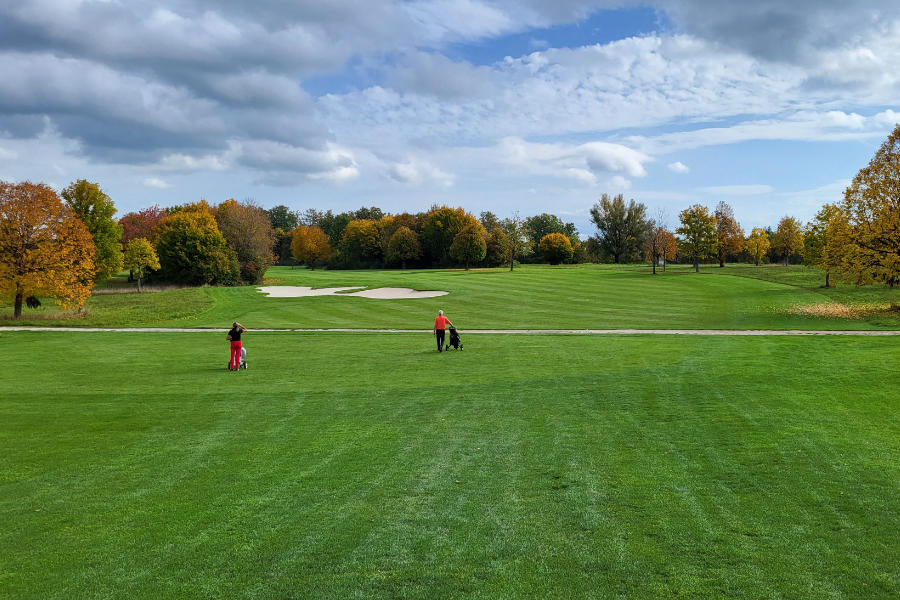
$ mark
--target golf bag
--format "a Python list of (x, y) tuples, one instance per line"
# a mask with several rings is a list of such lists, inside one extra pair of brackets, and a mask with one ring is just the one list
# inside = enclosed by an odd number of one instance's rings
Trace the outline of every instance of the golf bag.
[(463, 346), (456, 328), (451, 326), (449, 329), (449, 343), (445, 346), (445, 350), (447, 350), (451, 347), (458, 350), (463, 350)]

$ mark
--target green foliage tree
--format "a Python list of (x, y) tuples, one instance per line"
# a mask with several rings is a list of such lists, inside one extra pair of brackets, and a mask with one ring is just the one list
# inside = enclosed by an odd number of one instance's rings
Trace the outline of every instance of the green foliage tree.
[(420, 238), (426, 258), (431, 264), (442, 265), (450, 264), (450, 247), (456, 237), (466, 226), (478, 224), (476, 219), (462, 208), (452, 208), (445, 206), (433, 206), (424, 218), (420, 232)]
[(499, 266), (505, 263), (510, 252), (510, 247), (511, 243), (508, 236), (498, 224), (491, 230), (486, 242), (486, 251), (485, 262), (490, 266)]
[(794, 255), (803, 251), (803, 233), (801, 225), (799, 221), (792, 217), (786, 216), (781, 219), (775, 232), (771, 239), (771, 246), (777, 256), (783, 257), (785, 266), (789, 264), (790, 260)]
[(496, 228), (500, 226), (500, 221), (496, 215), (492, 212), (488, 211), (480, 212), (479, 221), (486, 231), (491, 232)]
[(69, 208), (84, 222), (92, 236), (96, 251), (94, 280), (100, 282), (119, 272), (123, 266), (123, 258), (120, 240), (123, 232), (122, 226), (113, 218), (117, 210), (111, 198), (100, 189), (99, 185), (82, 179), (72, 183), (61, 192), (61, 196)]
[(137, 280), (139, 293), (142, 292), (142, 282), (148, 269), (153, 270), (160, 270), (160, 265), (158, 257), (151, 243), (145, 238), (134, 238), (128, 242), (124, 254), (124, 266), (135, 274)]
[(313, 271), (317, 264), (326, 264), (332, 257), (332, 248), (327, 234), (320, 227), (300, 225), (292, 233), (291, 251), (294, 259), (309, 266)]
[(724, 202), (719, 202), (716, 207), (714, 215), (716, 220), (717, 236), (717, 256), (720, 267), (724, 267), (726, 259), (731, 255), (739, 254), (743, 250), (744, 242), (744, 233), (734, 216), (733, 210), (729, 205)]
[(229, 247), (212, 214), (200, 204), (189, 209), (184, 209), (168, 216), (160, 223), (156, 249), (161, 267), (160, 274), (165, 279), (181, 283), (198, 285), (214, 284), (237, 285), (240, 280), (240, 269), (235, 252)]
[(531, 253), (533, 247), (524, 220), (516, 212), (512, 217), (501, 220), (501, 227), (506, 235), (509, 242), (508, 251), (508, 262), (510, 271), (513, 271), (516, 257), (523, 257)]
[(598, 229), (598, 240), (603, 250), (613, 257), (614, 262), (618, 263), (625, 259), (637, 258), (639, 252), (643, 245), (648, 229), (645, 204), (636, 203), (631, 199), (626, 206), (622, 193), (611, 199), (607, 194), (603, 194), (599, 202), (590, 209), (591, 219)]
[(251, 202), (240, 203), (230, 198), (214, 208), (213, 213), (218, 226), (228, 245), (236, 254), (240, 266), (241, 280), (251, 284), (256, 284), (262, 281), (268, 268), (274, 261), (272, 250), (276, 238), (266, 211)]
[(382, 256), (381, 234), (375, 222), (368, 219), (358, 219), (349, 222), (343, 231), (339, 248), (346, 263), (351, 266), (373, 266)]
[(278, 205), (265, 211), (270, 223), (272, 230), (279, 229), (285, 232), (293, 231), (300, 223), (300, 215), (295, 211), (290, 210), (286, 205)]
[(574, 247), (579, 242), (576, 228), (573, 223), (565, 223), (560, 218), (555, 215), (547, 213), (533, 216), (526, 219), (525, 223), (531, 243), (532, 247), (539, 247), (540, 240), (547, 235), (551, 233), (561, 233), (568, 237), (570, 241), (570, 246)]
[(407, 261), (418, 259), (421, 255), (421, 248), (417, 234), (407, 226), (403, 225), (395, 230), (389, 241), (386, 253), (387, 261), (393, 264), (401, 263), (401, 268), (406, 269)]
[(866, 167), (859, 171), (845, 192), (842, 208), (847, 217), (848, 230), (846, 251), (843, 262), (842, 271), (846, 277), (854, 279), (857, 283), (880, 282), (893, 287), (900, 282), (900, 125), (897, 125)]
[(21, 319), (24, 299), (33, 296), (51, 296), (63, 308), (81, 307), (89, 296), (96, 269), (94, 262), (95, 252), (93, 239), (84, 222), (67, 206), (62, 203), (56, 193), (48, 185), (27, 183), (13, 184), (0, 181), (0, 297), (14, 299), (14, 319)]
[(552, 265), (557, 265), (565, 261), (570, 261), (574, 253), (570, 239), (565, 235), (561, 233), (549, 233), (540, 239), (538, 246), (545, 259)]
[(750, 235), (746, 238), (744, 247), (750, 258), (754, 260), (756, 266), (759, 266), (761, 261), (766, 258), (770, 247), (769, 235), (765, 229), (761, 228), (753, 228)]
[(676, 233), (680, 236), (679, 247), (681, 253), (692, 261), (696, 272), (699, 272), (699, 262), (715, 255), (717, 247), (717, 234), (715, 217), (709, 213), (707, 207), (700, 205), (694, 205), (680, 212), (679, 218), (682, 226), (676, 229)]
[(451, 258), (460, 262), (464, 263), (466, 271), (469, 269), (470, 264), (477, 263), (483, 260), (486, 254), (486, 243), (485, 241), (486, 233), (480, 223), (474, 222), (465, 226), (454, 238), (449, 251)]

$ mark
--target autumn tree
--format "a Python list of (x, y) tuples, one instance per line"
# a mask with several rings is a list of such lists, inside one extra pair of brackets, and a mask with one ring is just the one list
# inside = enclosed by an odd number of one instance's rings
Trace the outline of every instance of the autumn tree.
[(803, 233), (801, 225), (799, 221), (793, 217), (785, 216), (780, 220), (777, 228), (771, 240), (771, 246), (776, 255), (784, 257), (784, 264), (788, 265), (792, 255), (802, 252), (803, 248)]
[(228, 199), (212, 210), (218, 226), (228, 245), (236, 254), (240, 267), (241, 279), (247, 283), (254, 284), (261, 282), (268, 268), (274, 261), (272, 250), (275, 240), (275, 236), (269, 216), (265, 210), (249, 201), (240, 203), (233, 199)]
[(339, 248), (346, 263), (352, 266), (364, 265), (369, 266), (380, 260), (382, 253), (381, 234), (375, 221), (368, 219), (356, 219), (349, 222), (342, 232)]
[(872, 281), (884, 283), (892, 287), (900, 283), (900, 125), (897, 125), (866, 167), (859, 171), (845, 192), (842, 208), (846, 215), (849, 228), (848, 245), (843, 268), (844, 273), (860, 283)]
[(508, 250), (508, 262), (510, 271), (513, 271), (515, 261), (516, 257), (527, 255), (532, 251), (532, 244), (528, 234), (528, 230), (523, 219), (516, 213), (512, 217), (501, 220), (501, 227), (506, 235), (509, 243)]
[(429, 212), (424, 218), (420, 232), (420, 238), (426, 258), (433, 264), (447, 265), (451, 260), (450, 247), (456, 236), (468, 225), (478, 225), (478, 221), (469, 213), (462, 208), (452, 208), (445, 206), (433, 206)]
[(846, 223), (846, 218), (838, 206), (831, 204), (825, 204), (803, 230), (803, 262), (808, 265), (817, 267), (825, 271), (825, 282), (824, 287), (830, 287), (830, 275), (839, 268), (843, 254), (842, 247), (846, 243), (846, 239), (838, 240), (836, 236), (844, 237), (839, 222)]
[(573, 256), (573, 249), (570, 239), (565, 235), (561, 233), (549, 233), (540, 239), (538, 246), (545, 259), (552, 265), (557, 265), (565, 261), (571, 260)]
[[(666, 245), (670, 237), (674, 242), (674, 236), (669, 232), (665, 226), (656, 221), (649, 221), (648, 235), (644, 243), (644, 251), (647, 261), (651, 263), (653, 274), (656, 274), (656, 269), (666, 254)], [(674, 259), (674, 250), (672, 256)]]
[(402, 226), (395, 230), (389, 241), (386, 253), (386, 257), (389, 262), (396, 264), (397, 262), (401, 263), (401, 268), (406, 269), (407, 260), (417, 260), (421, 255), (421, 247), (416, 233), (406, 226)]
[(700, 205), (694, 205), (680, 212), (679, 218), (682, 226), (676, 229), (676, 233), (680, 236), (679, 243), (680, 253), (691, 260), (694, 266), (695, 272), (699, 272), (699, 265), (700, 261), (716, 255), (717, 247), (717, 233), (715, 216), (710, 214), (707, 207)]
[(547, 213), (533, 216), (526, 219), (525, 224), (531, 241), (532, 247), (539, 247), (540, 240), (550, 233), (560, 233), (569, 238), (571, 247), (574, 247), (578, 242), (578, 238), (577, 231), (574, 224), (563, 222), (558, 216)]
[(156, 248), (161, 268), (160, 273), (163, 278), (180, 283), (193, 284), (214, 284), (236, 285), (240, 280), (240, 269), (236, 253), (229, 247), (214, 218), (204, 203), (199, 203), (167, 216), (159, 225)]
[(110, 197), (101, 190), (98, 184), (82, 180), (77, 180), (61, 191), (61, 195), (67, 206), (84, 222), (92, 236), (96, 252), (95, 259), (95, 281), (102, 281), (119, 272), (123, 265), (123, 260), (121, 244), (122, 228), (114, 218), (116, 208)]
[(155, 229), (160, 222), (166, 215), (166, 211), (157, 205), (135, 212), (128, 213), (119, 219), (119, 224), (122, 228), (122, 232), (121, 241), (123, 246), (133, 239), (140, 238), (144, 238), (153, 243), (155, 242)]
[(332, 257), (332, 248), (327, 234), (320, 227), (300, 225), (292, 233), (291, 252), (294, 259), (309, 266), (313, 271), (317, 264), (326, 264)]
[(139, 293), (142, 292), (142, 282), (148, 269), (153, 270), (160, 270), (160, 265), (158, 257), (151, 243), (145, 238), (136, 238), (129, 241), (124, 253), (124, 266), (135, 274), (137, 280)]
[(753, 228), (750, 235), (745, 240), (744, 248), (748, 254), (754, 261), (756, 266), (759, 266), (760, 262), (767, 254), (770, 248), (770, 244), (769, 237), (765, 229), (761, 228)]
[(739, 254), (743, 250), (744, 242), (744, 233), (734, 216), (733, 209), (726, 203), (720, 201), (716, 207), (714, 215), (716, 220), (717, 242), (717, 256), (720, 267), (724, 267), (727, 256)]
[(629, 259), (636, 256), (642, 247), (648, 230), (645, 205), (632, 200), (626, 205), (621, 194), (611, 198), (607, 194), (603, 194), (599, 202), (590, 209), (591, 219), (598, 229), (598, 240), (603, 250), (613, 257), (614, 262), (618, 263), (624, 259)]
[(661, 257), (663, 261), (663, 270), (666, 271), (667, 263), (676, 260), (678, 248), (677, 239), (673, 233), (667, 229), (662, 232), (661, 253)]
[(33, 296), (51, 296), (63, 308), (81, 307), (89, 296), (96, 270), (94, 242), (88, 228), (72, 209), (65, 205), (51, 188), (43, 184), (0, 182), (0, 296), (14, 299), (14, 318), (21, 319), (24, 299)]
[(491, 230), (486, 242), (486, 253), (485, 260), (488, 265), (496, 267), (505, 263), (510, 251), (510, 242), (509, 238), (500, 226), (498, 225)]
[(483, 260), (486, 254), (486, 244), (485, 240), (486, 234), (483, 227), (476, 221), (465, 226), (454, 238), (449, 251), (450, 257), (460, 262), (464, 263), (466, 271), (471, 263), (477, 263)]

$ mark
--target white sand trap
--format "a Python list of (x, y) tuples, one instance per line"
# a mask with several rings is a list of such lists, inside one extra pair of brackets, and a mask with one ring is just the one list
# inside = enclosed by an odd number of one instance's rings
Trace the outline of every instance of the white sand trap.
[(446, 291), (418, 291), (408, 288), (385, 287), (383, 288), (378, 288), (345, 294), (343, 295), (381, 299), (408, 299), (429, 298), (441, 296), (448, 294)]
[(269, 297), (288, 298), (315, 296), (324, 296), (333, 295), (343, 291), (364, 289), (365, 286), (348, 287), (314, 288), (306, 286), (266, 286), (258, 288), (260, 292), (267, 294)]
[[(445, 291), (418, 291), (408, 288), (401, 288), (389, 287), (366, 290), (364, 286), (349, 287), (315, 288), (304, 286), (264, 286), (257, 289), (269, 297), (284, 298), (292, 298), (314, 296), (332, 296), (330, 295), (364, 297), (378, 299), (412, 299), (438, 297), (449, 293)], [(362, 290), (357, 292), (343, 293), (352, 290)]]

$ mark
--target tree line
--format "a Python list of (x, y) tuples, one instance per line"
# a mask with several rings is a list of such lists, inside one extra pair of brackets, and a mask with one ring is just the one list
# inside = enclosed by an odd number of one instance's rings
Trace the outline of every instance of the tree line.
[(589, 211), (597, 232), (582, 242), (575, 226), (550, 213), (503, 218), (486, 211), (476, 217), (460, 207), (432, 206), (427, 212), (387, 214), (375, 206), (339, 213), (309, 209), (300, 213), (282, 205), (266, 210), (254, 202), (229, 199), (217, 205), (202, 201), (164, 208), (155, 206), (128, 213), (116, 221), (114, 203), (98, 184), (78, 179), (58, 194), (46, 184), (0, 182), (0, 297), (13, 301), (15, 318), (21, 318), (23, 304), (39, 306), (39, 297), (53, 297), (62, 308), (81, 307), (95, 285), (126, 268), (140, 287), (147, 278), (191, 285), (235, 285), (260, 283), (271, 264), (303, 264), (310, 268), (435, 267), (508, 266), (511, 271), (517, 262), (575, 263), (580, 262), (648, 262), (654, 273), (673, 261), (692, 264), (697, 271), (702, 262), (715, 261), (722, 267), (729, 261), (802, 263), (821, 268), (828, 287), (833, 275), (854, 284), (882, 283), (892, 287), (900, 283), (900, 124), (846, 189), (842, 202), (824, 205), (806, 225), (787, 215), (774, 228), (753, 228), (748, 235), (740, 226), (731, 207), (722, 201), (712, 210), (698, 203), (681, 211), (673, 232), (662, 217), (649, 218), (646, 204), (604, 194)]

